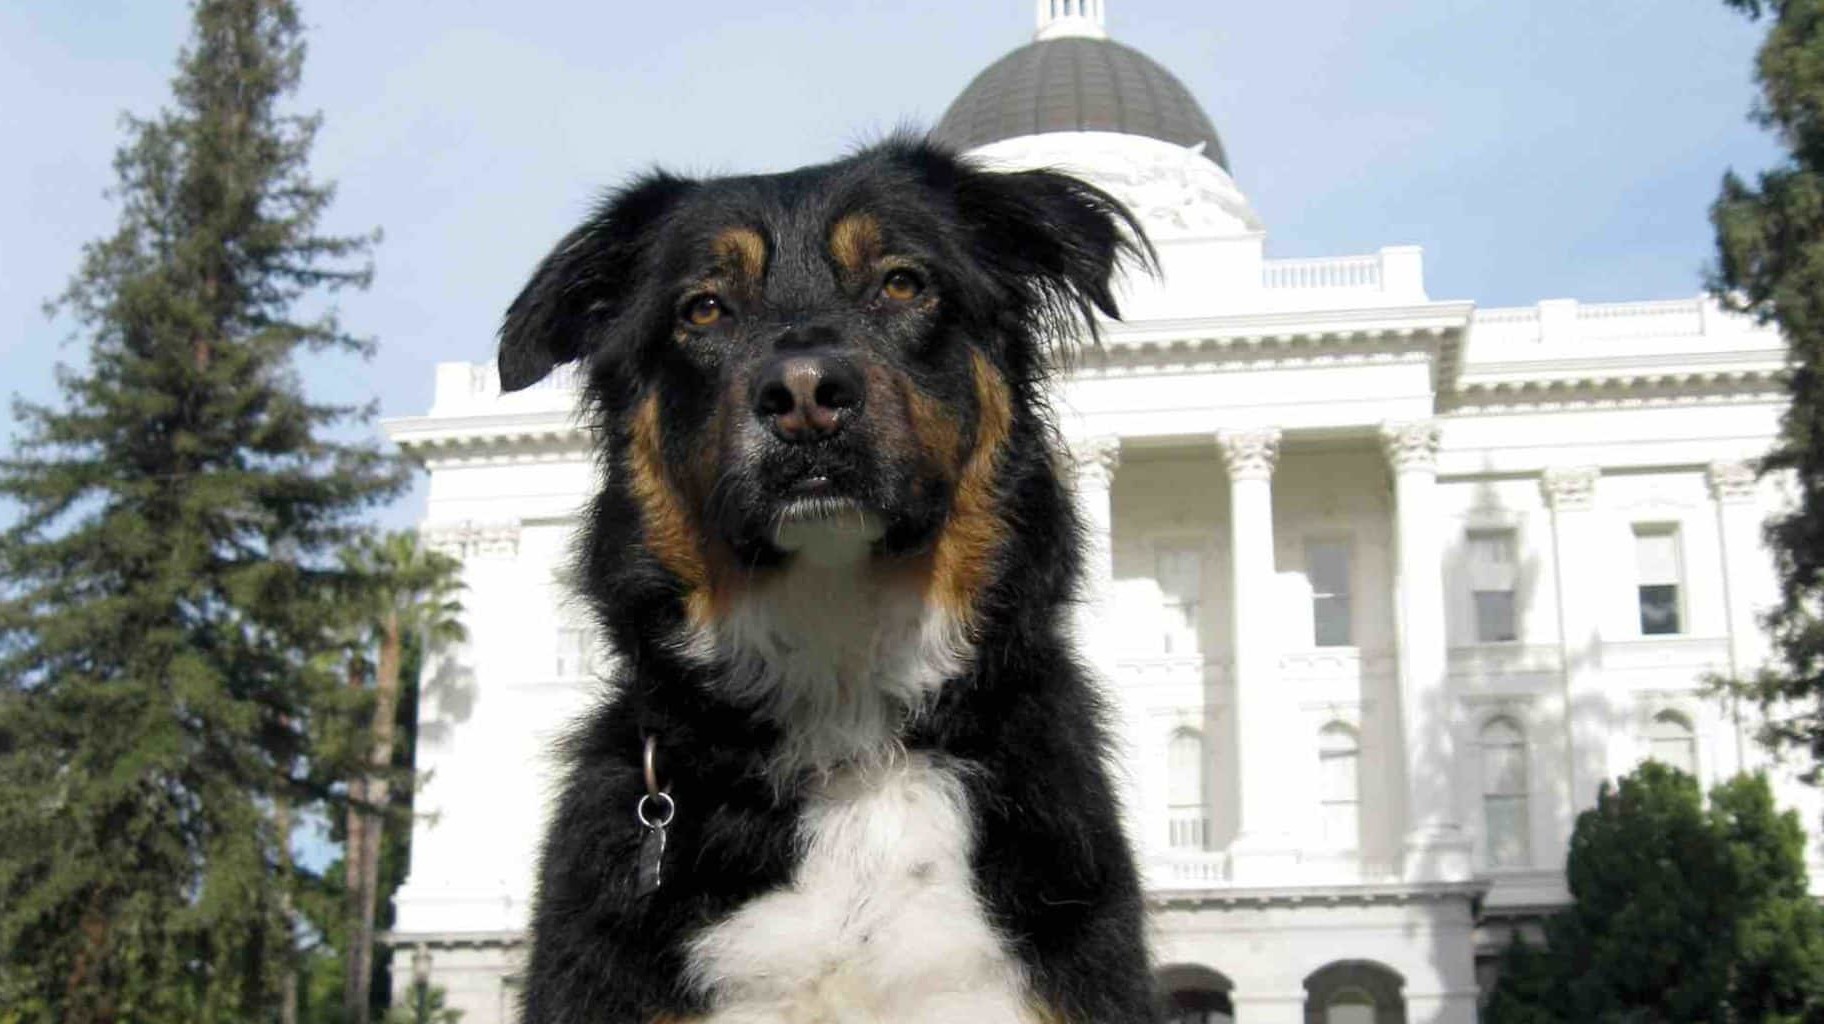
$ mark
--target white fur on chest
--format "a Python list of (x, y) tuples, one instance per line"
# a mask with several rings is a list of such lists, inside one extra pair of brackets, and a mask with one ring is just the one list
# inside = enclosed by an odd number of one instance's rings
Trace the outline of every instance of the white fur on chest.
[(788, 781), (804, 768), (820, 772), (841, 764), (880, 764), (898, 754), (901, 730), (964, 665), (966, 644), (960, 625), (915, 587), (870, 562), (870, 545), (878, 535), (871, 520), (850, 521), (838, 519), (806, 524), (790, 532), (795, 558), (787, 570), (758, 582), (735, 597), (721, 619), (693, 638), (688, 650), (704, 662), (719, 660), (726, 666), (716, 685), (780, 727), (784, 736), (771, 769), (775, 778)]
[(950, 1024), (1031, 1021), (1022, 973), (987, 920), (975, 891), (969, 861), (974, 837), (966, 792), (952, 769), (925, 754), (910, 754), (885, 767), (833, 772), (809, 800), (799, 826), (804, 857), (790, 886), (755, 899), (693, 940), (690, 961), (692, 981), (710, 995), (715, 1008), (705, 1024)]

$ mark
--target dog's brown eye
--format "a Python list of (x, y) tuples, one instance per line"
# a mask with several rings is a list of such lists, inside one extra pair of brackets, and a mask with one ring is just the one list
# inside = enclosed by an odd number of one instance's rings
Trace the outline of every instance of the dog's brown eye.
[(724, 309), (718, 298), (712, 295), (702, 295), (691, 300), (685, 307), (685, 318), (693, 325), (701, 327), (710, 326), (720, 321), (724, 314)]
[(891, 300), (903, 302), (916, 298), (923, 291), (923, 281), (913, 272), (906, 270), (894, 270), (885, 277), (881, 290), (883, 295)]

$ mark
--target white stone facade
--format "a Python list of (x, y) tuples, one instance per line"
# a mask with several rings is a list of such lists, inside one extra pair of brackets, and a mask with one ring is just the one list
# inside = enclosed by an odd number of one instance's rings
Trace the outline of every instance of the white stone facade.
[[(1783, 405), (1781, 338), (1702, 299), (1594, 306), (1559, 300), (1492, 311), (1426, 296), (1421, 252), (1406, 246), (1335, 259), (1265, 260), (1260, 223), (1227, 173), (1199, 155), (1148, 138), (1076, 132), (1007, 140), (980, 153), (999, 164), (1073, 166), (1129, 201), (1153, 234), (1165, 272), (1124, 288), (1127, 314), (1060, 384), (1056, 398), (1095, 548), (1079, 633), (1119, 708), (1129, 818), (1153, 895), (1155, 957), (1187, 1020), (1473, 1022), (1478, 966), (1518, 925), (1566, 899), (1561, 861), (1575, 816), (1601, 783), (1653, 755), (1689, 766), (1707, 783), (1766, 762), (1738, 709), (1704, 694), (1706, 674), (1749, 670), (1767, 656), (1754, 616), (1775, 594), (1757, 524), (1782, 501), (1777, 481), (1757, 481), (1747, 466), (1770, 446)], [(489, 365), (442, 364), (430, 412), (387, 424), (391, 436), (431, 471), (425, 536), (466, 559), (469, 641), (426, 680), (418, 767), (425, 779), (394, 942), (430, 952), (430, 975), (472, 1024), (508, 1022), (555, 735), (591, 697), (601, 659), (562, 585), (566, 547), (596, 474), (566, 376), (502, 397)], [(1817, 794), (1775, 773), (1782, 801), (1818, 823)]]

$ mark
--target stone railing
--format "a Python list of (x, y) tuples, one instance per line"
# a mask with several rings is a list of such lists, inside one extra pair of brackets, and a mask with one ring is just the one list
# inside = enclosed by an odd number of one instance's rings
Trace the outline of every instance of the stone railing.
[[(1404, 861), (1400, 855), (1365, 857), (1353, 852), (1330, 852), (1308, 851), (1300, 855), (1297, 863), (1281, 880), (1284, 886), (1337, 886), (1386, 885), (1400, 882), (1404, 877)], [(1151, 891), (1160, 892), (1205, 889), (1229, 889), (1237, 886), (1228, 852), (1156, 851), (1144, 859), (1145, 884)]]
[(1749, 321), (1722, 313), (1710, 299), (1694, 298), (1662, 301), (1615, 303), (1583, 303), (1573, 300), (1545, 300), (1533, 306), (1476, 310), (1472, 322), (1476, 337), (1490, 341), (1510, 343), (1543, 343), (1547, 346), (1574, 345), (1586, 340), (1686, 339), (1699, 338), (1725, 324), (1732, 330), (1748, 326)]
[(1157, 853), (1145, 859), (1145, 874), (1146, 887), (1157, 890), (1216, 888), (1227, 887), (1231, 882), (1230, 860), (1225, 852), (1207, 853)]
[(1698, 299), (1601, 304), (1579, 304), (1576, 309), (1576, 320), (1580, 333), (1586, 337), (1609, 338), (1660, 337), (1687, 337), (1704, 334), (1705, 302)]
[(1264, 261), (1262, 267), (1262, 287), (1269, 290), (1284, 289), (1357, 289), (1380, 290), (1382, 285), (1382, 260), (1380, 254), (1371, 254), (1339, 257), (1271, 260)]
[(443, 363), (438, 365), (432, 415), (485, 415), (497, 413), (570, 410), (575, 407), (582, 380), (581, 372), (575, 364), (560, 366), (538, 382), (509, 395), (501, 394), (497, 365), (492, 360), (478, 363)]

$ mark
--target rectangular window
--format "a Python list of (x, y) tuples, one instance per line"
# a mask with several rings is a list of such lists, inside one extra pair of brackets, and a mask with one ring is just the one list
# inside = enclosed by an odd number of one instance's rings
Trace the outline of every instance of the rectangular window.
[(1160, 545), (1156, 550), (1156, 580), (1162, 596), (1163, 626), (1163, 651), (1168, 654), (1194, 652), (1198, 649), (1197, 630), (1201, 600), (1201, 578), (1202, 558), (1201, 549), (1195, 545), (1180, 544), (1176, 545)]
[(1315, 646), (1319, 647), (1348, 646), (1352, 644), (1352, 612), (1350, 590), (1350, 548), (1347, 541), (1334, 540), (1314, 541), (1306, 543), (1307, 578), (1312, 591)]
[(592, 631), (585, 626), (566, 625), (558, 627), (555, 668), (557, 679), (581, 678), (593, 674), (593, 650)]
[(1635, 542), (1640, 629), (1643, 635), (1677, 634), (1682, 632), (1680, 591), (1682, 574), (1677, 531), (1675, 527), (1635, 527)]
[(1516, 536), (1513, 530), (1471, 531), (1466, 538), (1478, 643), (1512, 642), (1518, 639), (1516, 602), (1517, 581)]

